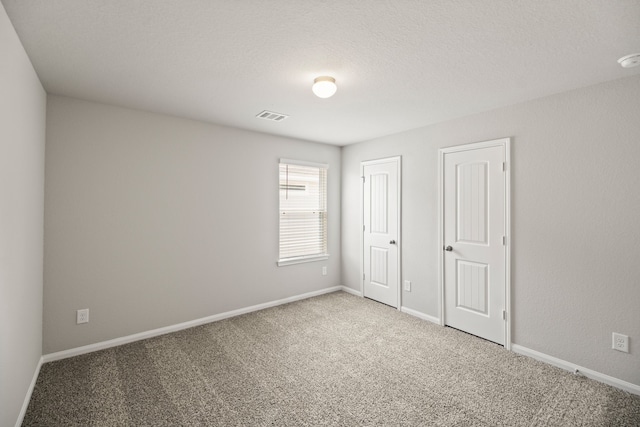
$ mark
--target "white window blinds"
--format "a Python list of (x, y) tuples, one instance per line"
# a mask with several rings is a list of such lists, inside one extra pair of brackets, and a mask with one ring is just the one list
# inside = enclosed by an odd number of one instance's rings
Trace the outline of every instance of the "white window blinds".
[(281, 159), (279, 167), (279, 265), (302, 262), (328, 256), (327, 251), (327, 211), (326, 207), (327, 191), (327, 165), (285, 159)]

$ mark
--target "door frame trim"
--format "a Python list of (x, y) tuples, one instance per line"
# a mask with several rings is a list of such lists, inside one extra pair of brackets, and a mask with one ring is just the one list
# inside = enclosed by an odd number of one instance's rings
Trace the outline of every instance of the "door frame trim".
[(510, 153), (511, 137), (480, 142), (447, 147), (439, 149), (438, 178), (438, 189), (439, 193), (438, 208), (438, 268), (440, 319), (440, 325), (445, 327), (444, 280), (444, 258), (443, 254), (444, 240), (444, 158), (445, 154), (500, 146), (504, 148), (504, 162), (506, 162), (506, 168), (504, 176), (505, 182), (505, 228), (504, 233), (506, 237), (505, 248), (505, 304), (506, 316), (504, 328), (505, 341), (504, 348), (511, 351), (511, 250), (512, 246), (511, 231), (511, 158)]
[(398, 220), (397, 229), (397, 293), (397, 310), (401, 311), (402, 303), (402, 262), (401, 264), (402, 240), (401, 234), (402, 226), (402, 168), (402, 156), (397, 156), (361, 161), (360, 168), (360, 176), (361, 182), (360, 189), (360, 211), (361, 215), (360, 238), (360, 291), (362, 296), (365, 297), (364, 288), (364, 181), (362, 181), (364, 177), (364, 170), (365, 166), (369, 166), (377, 164), (395, 162), (397, 163), (397, 191), (398, 197), (397, 216)]

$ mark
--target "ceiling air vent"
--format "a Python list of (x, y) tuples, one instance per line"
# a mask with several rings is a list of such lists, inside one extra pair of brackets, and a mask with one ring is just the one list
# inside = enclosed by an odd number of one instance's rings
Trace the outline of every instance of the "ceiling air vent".
[(258, 118), (277, 122), (278, 122), (282, 121), (290, 116), (283, 114), (265, 110), (255, 116)]

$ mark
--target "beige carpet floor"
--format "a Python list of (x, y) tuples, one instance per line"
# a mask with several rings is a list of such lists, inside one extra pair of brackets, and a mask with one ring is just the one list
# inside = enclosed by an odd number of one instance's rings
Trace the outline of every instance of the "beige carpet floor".
[(453, 329), (436, 326), (378, 303), (341, 292), (329, 294), (94, 353), (45, 364), (41, 370), (23, 426), (640, 426), (640, 397), (504, 350), (499, 346)]

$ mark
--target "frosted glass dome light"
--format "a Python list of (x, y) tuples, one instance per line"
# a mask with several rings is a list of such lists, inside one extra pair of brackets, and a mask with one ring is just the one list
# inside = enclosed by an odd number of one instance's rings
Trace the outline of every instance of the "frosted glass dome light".
[(635, 67), (640, 65), (640, 53), (637, 53), (633, 54), (627, 55), (619, 59), (618, 62), (622, 67), (626, 68), (630, 68)]
[(315, 95), (321, 98), (328, 98), (334, 95), (337, 90), (337, 87), (334, 78), (329, 76), (321, 76), (314, 79), (314, 83), (312, 89)]

